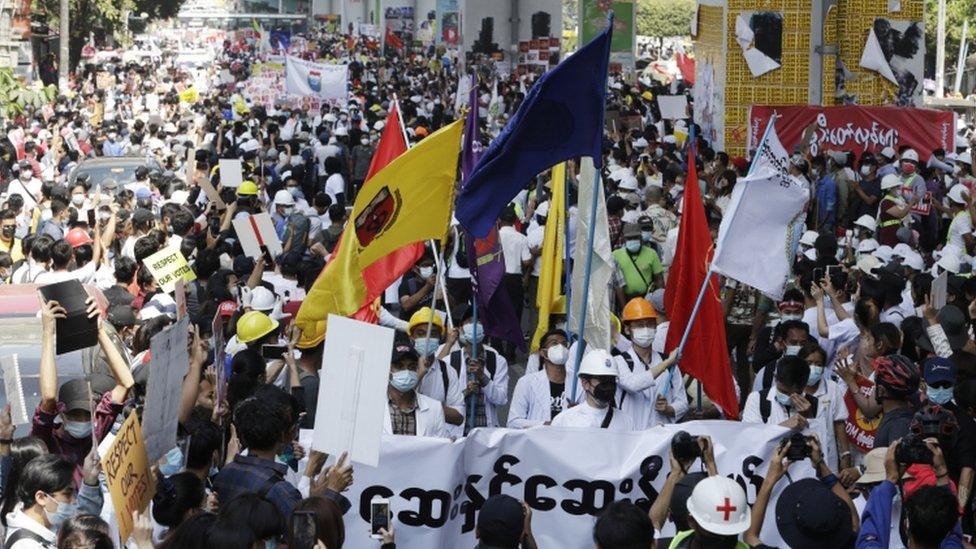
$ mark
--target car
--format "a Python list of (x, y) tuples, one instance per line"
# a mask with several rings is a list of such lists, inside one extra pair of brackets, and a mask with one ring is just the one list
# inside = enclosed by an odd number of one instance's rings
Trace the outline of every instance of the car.
[[(40, 400), (39, 387), (39, 371), (41, 350), (42, 322), (39, 316), (40, 302), (37, 284), (0, 285), (0, 358), (16, 355), (21, 375), (21, 383), (25, 398), (26, 412), (30, 421)], [(59, 385), (72, 379), (85, 378), (86, 370), (107, 373), (107, 367), (101, 357), (100, 349), (96, 346), (56, 356)], [(102, 322), (102, 330), (107, 332), (124, 358), (129, 359), (129, 353), (110, 323)], [(103, 314), (108, 305), (107, 299), (96, 286), (86, 285), (86, 290), (95, 300)], [(30, 428), (30, 424), (17, 426), (17, 436), (25, 436)], [(8, 402), (6, 388), (0, 395), (0, 408)]]
[(84, 160), (70, 172), (68, 179), (70, 187), (80, 174), (87, 174), (93, 185), (98, 185), (106, 179), (114, 179), (120, 188), (125, 185), (136, 181), (135, 173), (137, 168), (141, 166), (148, 167), (150, 171), (161, 169), (157, 162), (144, 156), (122, 156), (120, 157), (99, 157)]

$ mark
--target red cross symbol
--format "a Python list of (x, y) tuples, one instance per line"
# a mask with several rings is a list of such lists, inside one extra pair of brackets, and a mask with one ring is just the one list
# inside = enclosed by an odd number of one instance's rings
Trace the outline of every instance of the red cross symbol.
[(731, 513), (737, 510), (736, 506), (731, 505), (730, 498), (726, 497), (725, 501), (723, 506), (717, 506), (716, 509), (718, 511), (724, 513), (724, 521), (729, 521)]

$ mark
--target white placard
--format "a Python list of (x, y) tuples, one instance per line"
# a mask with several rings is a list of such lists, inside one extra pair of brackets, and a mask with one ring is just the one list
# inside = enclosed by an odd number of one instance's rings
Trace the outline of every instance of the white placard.
[(2, 370), (6, 399), (11, 409), (11, 418), (14, 426), (29, 424), (30, 421), (27, 413), (20, 369), (17, 354), (0, 357), (0, 367)]
[(317, 63), (290, 56), (286, 57), (285, 81), (285, 91), (290, 94), (306, 97), (312, 96), (329, 101), (345, 101), (348, 96), (348, 69), (346, 65), (337, 65)]
[(931, 305), (937, 312), (947, 304), (948, 276), (948, 271), (943, 270), (938, 277), (934, 279), (931, 285)]
[(239, 218), (233, 220), (233, 225), (245, 255), (257, 260), (263, 257), (261, 246), (266, 246), (273, 259), (281, 254), (283, 249), (274, 227), (274, 223), (267, 212)]
[(163, 331), (152, 337), (150, 345), (151, 359), (146, 399), (141, 421), (148, 459), (152, 465), (176, 445), (182, 383), (189, 367), (189, 358), (187, 350), (188, 333), (190, 321), (189, 316), (186, 316)]
[(676, 95), (674, 96), (661, 95), (657, 96), (660, 113), (662, 118), (674, 120), (679, 119), (684, 119), (689, 117), (687, 110), (688, 103), (686, 95)]
[(312, 448), (336, 456), (347, 450), (351, 461), (373, 467), (378, 466), (387, 395), (390, 361), (395, 331), (391, 329), (329, 314), (323, 355)]
[(243, 174), (242, 161), (239, 159), (220, 159), (219, 164), (220, 184), (224, 187), (229, 187), (236, 188), (240, 186), (243, 181)]

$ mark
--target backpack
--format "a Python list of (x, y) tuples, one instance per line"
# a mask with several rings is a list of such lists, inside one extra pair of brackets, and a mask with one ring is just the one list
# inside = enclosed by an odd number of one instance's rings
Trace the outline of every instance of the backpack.
[[(769, 389), (764, 389), (759, 392), (759, 398), (760, 412), (763, 423), (767, 422), (771, 413), (771, 403), (768, 399)], [(811, 404), (810, 417), (816, 417), (818, 409), (818, 398), (810, 394), (804, 395)]]
[(52, 548), (55, 546), (48, 542), (41, 536), (25, 528), (21, 528), (13, 532), (3, 545), (3, 549), (11, 549), (18, 542), (22, 540), (30, 540), (36, 542), (46, 548)]
[[(485, 351), (486, 359), (485, 368), (489, 373), (493, 380), (497, 366), (497, 354), (493, 351), (486, 349)], [(457, 372), (459, 377), (461, 376), (461, 351), (455, 351), (450, 354), (450, 366)], [(445, 392), (447, 387), (447, 376), (446, 371), (443, 372), (445, 387)]]

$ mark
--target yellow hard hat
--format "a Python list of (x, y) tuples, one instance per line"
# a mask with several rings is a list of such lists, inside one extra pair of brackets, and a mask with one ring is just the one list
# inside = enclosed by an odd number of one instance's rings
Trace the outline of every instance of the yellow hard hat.
[(562, 295), (552, 302), (550, 309), (550, 314), (567, 315), (566, 301), (566, 297)]
[(429, 307), (422, 307), (410, 317), (408, 325), (408, 333), (411, 333), (416, 326), (425, 325), (431, 322), (431, 318), (433, 315), (433, 325), (437, 326), (442, 332), (444, 329), (444, 324), (439, 315), (433, 313), (432, 309)]
[(611, 321), (613, 329), (618, 333), (622, 332), (621, 327), (621, 322), (619, 318), (616, 314), (611, 313), (610, 318), (611, 316)]
[(237, 323), (237, 337), (239, 342), (246, 344), (260, 339), (270, 333), (278, 327), (279, 323), (260, 311), (251, 311), (242, 315)]
[(247, 180), (241, 183), (242, 184), (238, 187), (237, 194), (239, 196), (256, 196), (258, 193), (258, 188), (256, 184), (252, 181)]
[(295, 321), (294, 323), (300, 331), (300, 336), (295, 346), (300, 349), (310, 349), (317, 346), (324, 340), (326, 331), (326, 320), (319, 320), (317, 321)]
[(635, 297), (628, 302), (623, 309), (622, 319), (624, 322), (648, 319), (657, 319), (656, 311), (651, 303), (643, 297)]
[(649, 91), (645, 91), (641, 94), (642, 98), (648, 101), (654, 100), (653, 99), (653, 93)]

